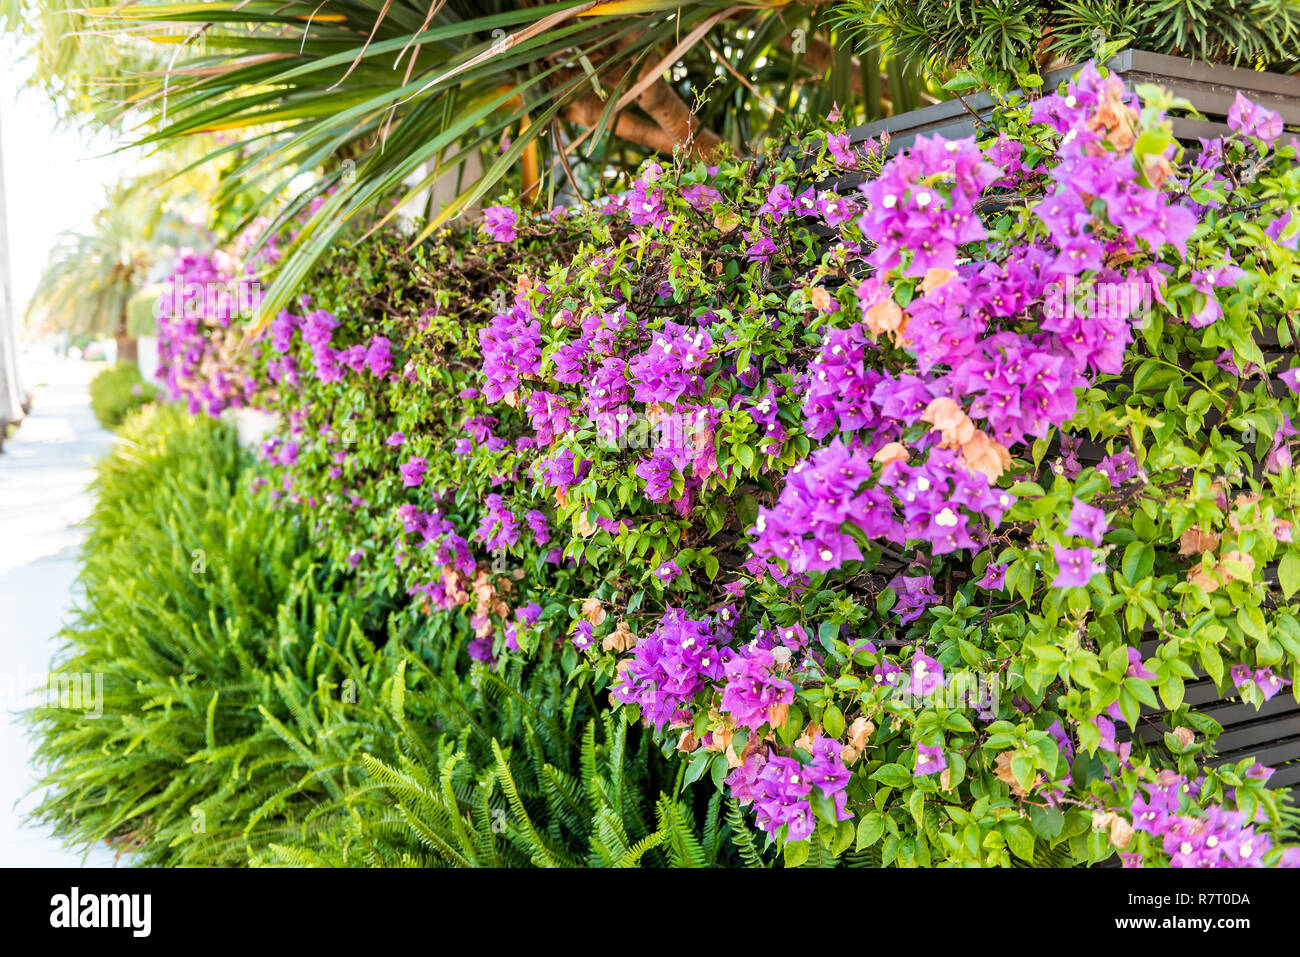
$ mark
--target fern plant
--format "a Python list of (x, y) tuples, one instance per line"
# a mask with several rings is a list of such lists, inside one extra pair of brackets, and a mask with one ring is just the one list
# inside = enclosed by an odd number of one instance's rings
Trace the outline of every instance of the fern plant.
[[(366, 781), (353, 788), (340, 803), (349, 823), (346, 832), (312, 848), (302, 843), (276, 843), (253, 861), (261, 865), (451, 867), (502, 867), (767, 866), (767, 859), (735, 802), (724, 808), (720, 793), (708, 798), (683, 790), (678, 770), (653, 747), (649, 738), (610, 713), (582, 719), (588, 711), (571, 692), (552, 713), (533, 702), (554, 700), (550, 694), (536, 695), (542, 682), (559, 689), (557, 673), (534, 671), (527, 696), (507, 678), (476, 665), (472, 682), (447, 688), (420, 656), (408, 656), (386, 690), (393, 719), (402, 729), (395, 759), (368, 753), (362, 758)], [(428, 743), (406, 713), (408, 708), (435, 711), (442, 733)], [(677, 775), (672, 794), (657, 788)]]
[(292, 828), (325, 826), (310, 816), (321, 800), (347, 787), (349, 750), (375, 746), (379, 724), (337, 694), (346, 680), (363, 689), (379, 677), (379, 656), (361, 628), (371, 611), (364, 600), (343, 593), (303, 559), (303, 537), (293, 516), (248, 493), (240, 478), (246, 464), (227, 428), (160, 407), (133, 418), (97, 474), (98, 503), (92, 516), (80, 580), (85, 595), (75, 620), (62, 634), (69, 648), (50, 683), (83, 691), (76, 702), (61, 694), (33, 712), (48, 794), (34, 813), (72, 843), (106, 841), (138, 852), (139, 863), (242, 865), (251, 848)]

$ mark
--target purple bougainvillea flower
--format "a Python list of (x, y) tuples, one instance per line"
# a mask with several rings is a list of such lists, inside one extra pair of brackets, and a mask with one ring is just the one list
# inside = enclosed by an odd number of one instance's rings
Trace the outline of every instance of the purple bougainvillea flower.
[(1004, 588), (1006, 573), (1009, 566), (1005, 563), (1000, 564), (990, 562), (986, 567), (983, 577), (976, 584), (980, 587), (992, 590), (1000, 590)]
[(550, 539), (548, 520), (544, 513), (536, 509), (527, 511), (525, 518), (537, 544), (542, 545), (549, 543)]
[(1058, 719), (1046, 729), (1057, 745), (1059, 753), (1066, 758), (1067, 763), (1072, 763), (1075, 753), (1073, 743)]
[(770, 215), (778, 221), (796, 209), (790, 185), (783, 183), (779, 183), (770, 189), (765, 201), (758, 211), (759, 215)]
[(1096, 471), (1107, 476), (1113, 486), (1117, 486), (1138, 476), (1141, 470), (1131, 452), (1123, 451), (1106, 457), (1096, 466)]
[(576, 631), (572, 639), (573, 645), (580, 650), (587, 650), (593, 645), (593, 625), (585, 619), (580, 620)]
[(827, 149), (838, 165), (854, 169), (859, 166), (859, 159), (852, 147), (850, 137), (846, 134), (828, 134), (827, 141)]
[(1069, 523), (1064, 534), (1084, 537), (1091, 541), (1093, 545), (1100, 545), (1104, 534), (1110, 529), (1102, 509), (1090, 505), (1075, 497)]
[(923, 654), (918, 653), (913, 660), (910, 670), (910, 691), (912, 695), (919, 696), (928, 695), (945, 684), (943, 668), (938, 661)]
[(1214, 290), (1220, 287), (1233, 286), (1244, 272), (1233, 264), (1226, 264), (1218, 267), (1204, 270), (1193, 270), (1190, 280), (1191, 285), (1204, 297), (1204, 302), (1188, 319), (1189, 324), (1197, 329), (1212, 323), (1222, 316), (1222, 309)]
[(713, 204), (721, 201), (721, 194), (713, 187), (701, 184), (695, 184), (685, 187), (681, 192), (682, 198), (696, 210), (702, 212), (707, 212)]
[(1294, 393), (1300, 394), (1300, 380), (1297, 379), (1300, 374), (1300, 367), (1295, 367), (1279, 373), (1278, 378)]
[(423, 457), (416, 456), (401, 465), (400, 470), (404, 486), (409, 487), (419, 486), (423, 482), (428, 466), (427, 460)]
[(754, 804), (758, 826), (775, 836), (784, 826), (786, 840), (801, 840), (811, 835), (816, 824), (809, 799), (815, 787), (830, 800), (835, 819), (841, 821), (853, 819), (846, 807), (849, 772), (840, 757), (841, 745), (835, 740), (819, 736), (811, 745), (812, 761), (805, 764), (794, 758), (757, 751), (752, 754), (726, 778), (726, 782), (740, 805)]
[(1171, 814), (1177, 813), (1179, 806), (1177, 798), (1170, 795), (1166, 790), (1151, 785), (1149, 798), (1143, 797), (1139, 791), (1130, 807), (1134, 830), (1157, 834), (1163, 830)]
[(1129, 664), (1126, 672), (1126, 676), (1149, 680), (1155, 679), (1156, 675), (1148, 670), (1143, 663), (1141, 653), (1138, 648), (1130, 647), (1128, 649)]
[(1273, 673), (1270, 667), (1264, 667), (1254, 672), (1253, 679), (1261, 691), (1264, 700), (1268, 701), (1280, 691), (1285, 685), (1290, 684), (1290, 680), (1281, 678)]
[(385, 444), (392, 447), (400, 446), (404, 443), (405, 439), (404, 433), (397, 431), (390, 434), (385, 440)]
[(1257, 762), (1246, 771), (1246, 777), (1257, 780), (1266, 781), (1272, 776), (1276, 769)]
[(501, 206), (492, 206), (483, 209), (482, 229), (497, 242), (507, 243), (512, 242), (517, 238), (517, 225), (518, 217), (515, 211), (507, 207)]
[(1106, 750), (1113, 752), (1117, 751), (1117, 744), (1115, 736), (1116, 732), (1116, 726), (1111, 720), (1105, 717), (1099, 716), (1095, 719), (1095, 723), (1100, 732), (1100, 740), (1099, 747)]
[(815, 824), (814, 816), (808, 799), (813, 787), (801, 763), (793, 758), (774, 756), (769, 759), (757, 779), (754, 800), (759, 825), (774, 834), (784, 825), (787, 829), (787, 840), (803, 840), (812, 834)]
[(285, 353), (290, 349), (294, 333), (302, 320), (298, 317), (286, 311), (281, 311), (270, 327), (272, 338), (272, 347), (276, 352)]
[(302, 337), (310, 346), (317, 347), (325, 346), (330, 343), (333, 331), (340, 323), (330, 314), (322, 309), (311, 313), (307, 316), (302, 328)]
[(722, 711), (732, 715), (737, 725), (757, 729), (769, 721), (769, 709), (775, 705), (790, 704), (794, 699), (794, 685), (776, 675), (776, 662), (772, 652), (759, 647), (730, 659), (726, 666), (726, 680), (720, 707)]
[(948, 766), (942, 746), (936, 746), (918, 745), (914, 775), (918, 777), (938, 773), (944, 770)]
[(1273, 219), (1264, 229), (1265, 235), (1280, 245), (1295, 251), (1300, 243), (1300, 232), (1293, 231), (1289, 237), (1284, 239), (1282, 235), (1292, 221), (1293, 217), (1289, 207), (1285, 212)]
[(897, 600), (892, 610), (900, 616), (901, 622), (905, 624), (915, 620), (921, 616), (926, 608), (938, 602), (939, 598), (933, 589), (933, 577), (929, 575), (909, 576), (900, 573), (891, 580), (890, 584), (895, 590)]
[(1053, 587), (1082, 587), (1087, 586), (1094, 574), (1104, 571), (1104, 567), (1094, 563), (1092, 548), (1069, 549), (1059, 545), (1054, 548), (1055, 558), (1060, 569), (1056, 578), (1053, 582)]
[(381, 378), (387, 376), (392, 367), (392, 361), (391, 342), (385, 336), (375, 335), (365, 351), (364, 363), (374, 377)]
[(736, 652), (721, 642), (710, 621), (688, 618), (685, 609), (668, 606), (657, 627), (637, 643), (631, 665), (621, 672), (622, 678), (611, 690), (616, 699), (626, 704), (639, 703), (647, 720), (658, 728), (676, 721), (689, 721), (690, 714), (685, 705), (708, 684), (722, 681), (727, 663)]
[(1289, 439), (1300, 433), (1292, 424), (1288, 416), (1283, 413), (1282, 422), (1274, 436), (1274, 442), (1265, 463), (1265, 471), (1276, 474), (1292, 466), (1293, 462)]
[(778, 634), (779, 642), (785, 646), (797, 650), (807, 648), (809, 641), (809, 633), (800, 623), (780, 628)]
[(901, 667), (886, 658), (871, 671), (875, 684), (897, 687), (899, 682), (898, 676), (903, 673)]
[(509, 623), (504, 629), (504, 646), (507, 650), (514, 651), (521, 651), (520, 647), (518, 643), (519, 625), (515, 623)]
[(662, 580), (667, 581), (672, 579), (681, 574), (681, 570), (677, 564), (671, 561), (665, 561), (656, 569), (654, 574)]
[(1229, 111), (1227, 121), (1230, 128), (1247, 136), (1257, 137), (1270, 146), (1282, 135), (1283, 123), (1280, 114), (1252, 102), (1245, 97), (1238, 91)]

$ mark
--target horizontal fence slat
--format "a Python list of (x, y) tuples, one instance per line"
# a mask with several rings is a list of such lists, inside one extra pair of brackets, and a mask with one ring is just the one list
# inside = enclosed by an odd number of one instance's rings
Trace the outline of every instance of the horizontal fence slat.
[(1125, 73), (1138, 72), (1160, 76), (1228, 86), (1243, 90), (1248, 95), (1252, 92), (1296, 96), (1300, 78), (1293, 74), (1273, 73), (1228, 65), (1199, 62), (1180, 57), (1130, 49), (1114, 59), (1119, 71)]
[[(1130, 86), (1150, 82), (1188, 100), (1205, 119), (1177, 116), (1172, 118), (1174, 136), (1185, 142), (1228, 134), (1225, 119), (1239, 91), (1256, 103), (1278, 112), (1288, 125), (1300, 125), (1300, 76), (1201, 63), (1177, 57), (1128, 49), (1105, 63)], [(959, 99), (955, 98), (849, 129), (850, 142), (857, 144), (890, 133), (890, 153), (910, 147), (918, 135), (940, 135), (950, 139), (973, 135), (977, 130), (972, 111), (985, 119), (992, 111), (995, 101), (988, 93), (977, 92)], [(1075, 74), (1082, 63), (1053, 68), (1044, 74), (1044, 90), (1052, 90)]]
[(1271, 741), (1293, 737), (1300, 737), (1300, 708), (1282, 717), (1242, 725), (1225, 731), (1216, 742), (1216, 748), (1222, 755), (1258, 745), (1266, 744)]

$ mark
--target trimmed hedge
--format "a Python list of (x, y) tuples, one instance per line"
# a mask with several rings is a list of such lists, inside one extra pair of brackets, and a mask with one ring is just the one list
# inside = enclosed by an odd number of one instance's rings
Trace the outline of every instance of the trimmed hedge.
[(103, 427), (109, 429), (117, 428), (131, 412), (155, 400), (159, 390), (143, 379), (135, 363), (120, 362), (97, 373), (90, 383), (91, 408), (96, 418)]

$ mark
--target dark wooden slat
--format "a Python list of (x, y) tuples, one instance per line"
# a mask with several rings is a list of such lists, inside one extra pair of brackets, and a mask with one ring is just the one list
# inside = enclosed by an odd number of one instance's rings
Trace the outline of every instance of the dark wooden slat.
[(1294, 761), (1300, 761), (1300, 737), (1272, 741), (1267, 744), (1229, 754), (1225, 753), (1207, 762), (1212, 766), (1235, 763), (1253, 755), (1261, 764), (1272, 767)]
[(1288, 690), (1275, 696), (1257, 710), (1253, 704), (1225, 699), (1200, 708), (1201, 712), (1212, 718), (1226, 728), (1263, 718), (1285, 714), (1300, 708)]
[(1288, 93), (1271, 93), (1241, 89), (1232, 85), (1189, 82), (1167, 76), (1134, 72), (1125, 75), (1125, 79), (1131, 86), (1149, 83), (1157, 85), (1189, 101), (1196, 110), (1209, 117), (1226, 117), (1239, 91), (1252, 101), (1280, 113), (1285, 122), (1293, 124), (1300, 121), (1300, 103), (1297, 99), (1297, 92), (1300, 88), (1300, 79), (1290, 78), (1295, 87)]
[(1270, 779), (1269, 786), (1275, 788), (1289, 788), (1298, 789), (1297, 798), (1300, 798), (1300, 761), (1278, 769)]
[(1216, 749), (1222, 754), (1226, 754), (1277, 740), (1300, 736), (1300, 708), (1282, 717), (1242, 725), (1227, 730), (1216, 740)]
[[(1237, 742), (1253, 735), (1258, 737), (1251, 729), (1268, 724), (1275, 725), (1279, 728), (1273, 737), (1285, 737), (1290, 736), (1282, 726), (1289, 720), (1300, 720), (1300, 706), (1288, 695), (1279, 695), (1256, 710), (1254, 705), (1236, 701), (1222, 700), (1197, 710), (1214, 719), (1225, 729), (1218, 742), (1217, 750), (1224, 751), (1241, 746)], [(1145, 743), (1150, 744), (1160, 740), (1168, 727), (1161, 720), (1165, 713), (1152, 711), (1143, 716), (1148, 719), (1139, 726), (1138, 737)]]
[(1220, 137), (1226, 137), (1232, 130), (1224, 123), (1180, 117), (1176, 117), (1171, 120), (1171, 126), (1174, 137), (1184, 143), (1203, 138), (1208, 140)]
[(1227, 65), (1205, 63), (1174, 56), (1135, 50), (1126, 50), (1111, 61), (1120, 73), (1138, 72), (1234, 87), (1242, 90), (1295, 96), (1300, 88), (1300, 78), (1293, 74), (1272, 73)]
[[(1187, 100), (1205, 119), (1177, 116), (1172, 118), (1174, 136), (1185, 142), (1225, 135), (1230, 131), (1224, 121), (1239, 90), (1256, 103), (1278, 112), (1288, 125), (1300, 125), (1300, 76), (1265, 72), (1227, 66), (1198, 63), (1178, 57), (1126, 50), (1105, 64), (1131, 87), (1144, 83), (1156, 84)], [(918, 135), (940, 135), (950, 139), (974, 135), (977, 123), (972, 113), (986, 119), (994, 107), (993, 97), (978, 91), (961, 99), (949, 100), (849, 129), (850, 142), (858, 144), (888, 132), (891, 138), (889, 149), (893, 153), (911, 146)], [(1044, 73), (1044, 89), (1051, 91), (1079, 69), (1077, 63)]]

